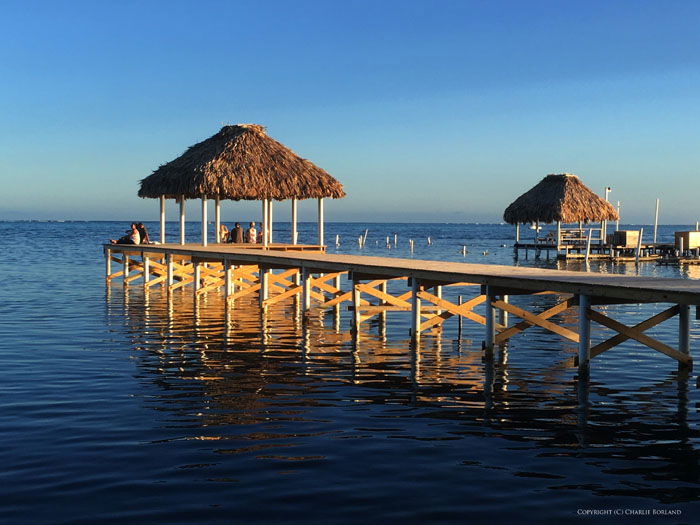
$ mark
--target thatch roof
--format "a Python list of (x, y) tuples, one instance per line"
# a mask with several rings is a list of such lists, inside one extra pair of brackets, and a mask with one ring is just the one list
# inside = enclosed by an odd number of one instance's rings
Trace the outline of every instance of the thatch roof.
[(552, 174), (546, 176), (534, 187), (519, 197), (506, 208), (503, 216), (505, 221), (511, 224), (540, 222), (545, 223), (560, 222), (564, 223), (609, 221), (618, 220), (618, 215), (613, 206), (598, 196), (585, 186), (576, 175), (568, 174)]
[(282, 200), (294, 198), (301, 199), (329, 197), (340, 198), (346, 196), (342, 185), (324, 170), (297, 155), (289, 149), (267, 135), (263, 126), (252, 124), (226, 125), (215, 135), (192, 146), (178, 158), (161, 166), (140, 182), (139, 197), (154, 198), (163, 195), (167, 198), (176, 198), (182, 195), (186, 198), (217, 197), (234, 200), (256, 200), (269, 199)]

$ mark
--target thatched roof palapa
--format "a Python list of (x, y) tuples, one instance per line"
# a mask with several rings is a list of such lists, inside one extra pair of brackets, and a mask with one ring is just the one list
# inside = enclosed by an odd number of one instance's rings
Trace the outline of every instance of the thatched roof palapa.
[(572, 174), (550, 174), (545, 177), (534, 187), (519, 197), (506, 208), (503, 217), (506, 222), (511, 224), (540, 222), (545, 223), (560, 222), (564, 223), (610, 221), (618, 220), (618, 214), (612, 205), (594, 193), (582, 183), (578, 177)]
[(187, 198), (218, 197), (222, 199), (239, 200), (334, 198), (341, 198), (346, 195), (341, 184), (325, 171), (292, 151), (266, 134), (263, 126), (252, 124), (226, 125), (215, 135), (190, 147), (183, 155), (160, 167), (142, 181), (138, 196), (148, 198), (178, 198), (183, 195)]

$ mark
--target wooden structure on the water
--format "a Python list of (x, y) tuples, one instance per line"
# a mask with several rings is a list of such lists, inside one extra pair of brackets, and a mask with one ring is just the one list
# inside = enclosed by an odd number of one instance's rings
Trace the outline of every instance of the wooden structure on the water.
[[(527, 256), (528, 251), (534, 251), (537, 256), (544, 251), (549, 255), (550, 250), (562, 258), (600, 256), (605, 253), (609, 258), (613, 253), (613, 249), (607, 238), (606, 231), (606, 221), (619, 220), (619, 215), (612, 205), (599, 197), (583, 184), (576, 175), (564, 173), (547, 175), (535, 186), (523, 194), (507, 207), (503, 216), (505, 222), (516, 225), (516, 236), (514, 248), (515, 257), (522, 249)], [(520, 224), (531, 224), (534, 234), (531, 240), (520, 240)], [(556, 233), (552, 232), (544, 237), (540, 236), (540, 224), (556, 223)], [(600, 228), (583, 228), (583, 223), (600, 222)], [(563, 229), (562, 225), (577, 223), (577, 228)]]
[(272, 244), (273, 201), (291, 200), (291, 244), (297, 244), (297, 200), (315, 198), (318, 202), (318, 245), (324, 245), (324, 198), (343, 198), (345, 193), (341, 184), (324, 170), (298, 155), (267, 135), (263, 126), (254, 124), (226, 125), (213, 136), (192, 146), (178, 158), (161, 166), (141, 181), (138, 196), (144, 198), (158, 198), (160, 203), (160, 242), (165, 244), (165, 199), (175, 199), (179, 204), (179, 243), (185, 245), (185, 199), (202, 199), (201, 240), (203, 247), (208, 244), (207, 228), (208, 200), (212, 198), (215, 202), (215, 242), (220, 243), (221, 200), (253, 200), (262, 202), (262, 245)]
[[(582, 374), (587, 374), (590, 359), (630, 339), (675, 359), (682, 366), (691, 366), (690, 343), (690, 307), (700, 305), (700, 281), (652, 278), (503, 266), (360, 256), (325, 254), (322, 246), (270, 245), (264, 248), (240, 245), (173, 245), (105, 245), (107, 282), (121, 276), (125, 286), (141, 278), (145, 287), (166, 286), (168, 293), (191, 284), (195, 300), (201, 295), (219, 288), (224, 291), (227, 316), (235, 307), (235, 300), (256, 293), (262, 312), (294, 297), (299, 298), (304, 312), (313, 307), (338, 309), (342, 303), (349, 303), (353, 313), (352, 330), (355, 340), (359, 340), (361, 324), (375, 317), (395, 311), (410, 312), (412, 340), (417, 343), (424, 332), (440, 327), (447, 319), (456, 316), (484, 326), (484, 347), (488, 352), (531, 327), (537, 326), (578, 344), (578, 366)], [(628, 303), (671, 303), (668, 307), (635, 326), (627, 326), (597, 310), (595, 306)], [(509, 296), (554, 294), (560, 302), (544, 311), (536, 313), (510, 303)], [(679, 319), (678, 344), (674, 347), (645, 335), (645, 331), (673, 317)], [(460, 304), (442, 298), (443, 287), (463, 287), (471, 292), (470, 299)], [(612, 337), (591, 347), (590, 330), (592, 321), (616, 332)], [(578, 311), (578, 331), (556, 323), (555, 318), (568, 310)], [(394, 281), (407, 282), (400, 293), (390, 293), (387, 284)], [(112, 272), (112, 263), (121, 265), (122, 269)], [(511, 324), (509, 316), (519, 318)]]

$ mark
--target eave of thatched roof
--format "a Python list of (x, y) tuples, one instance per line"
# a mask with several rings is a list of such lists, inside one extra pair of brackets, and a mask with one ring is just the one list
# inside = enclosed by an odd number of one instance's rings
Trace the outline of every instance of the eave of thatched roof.
[(564, 223), (610, 221), (618, 219), (618, 215), (613, 206), (595, 194), (582, 183), (579, 178), (571, 174), (552, 174), (546, 176), (534, 187), (519, 197), (506, 208), (503, 217), (506, 222), (511, 224), (540, 222), (545, 223), (560, 222)]
[(237, 200), (332, 198), (341, 198), (345, 196), (342, 185), (328, 173), (268, 136), (262, 126), (253, 124), (225, 126), (215, 135), (192, 146), (178, 158), (159, 167), (149, 176), (140, 181), (139, 197), (152, 198), (163, 196), (167, 198), (199, 198), (204, 197)]

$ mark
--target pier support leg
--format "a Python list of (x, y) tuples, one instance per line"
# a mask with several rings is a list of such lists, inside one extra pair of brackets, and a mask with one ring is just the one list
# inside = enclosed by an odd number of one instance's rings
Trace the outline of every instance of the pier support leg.
[[(499, 309), (498, 314), (498, 322), (505, 327), (507, 327), (508, 323), (508, 314), (507, 310)], [(502, 300), (504, 303), (508, 303), (509, 301), (508, 295), (502, 295)]]
[(128, 279), (129, 274), (130, 270), (130, 257), (125, 254), (124, 253), (123, 260), (123, 287), (127, 287), (129, 282)]
[[(679, 351), (684, 354), (690, 356), (690, 305), (679, 305)], [(679, 369), (682, 368), (687, 369), (689, 365), (679, 362)]]
[(112, 250), (108, 248), (105, 250), (106, 258), (106, 267), (105, 265), (106, 273), (106, 281), (108, 285), (111, 281), (110, 277), (111, 273), (111, 264)]
[[(340, 332), (340, 302), (334, 306), (334, 327), (336, 332)], [(341, 278), (338, 274), (334, 279), (334, 287), (339, 291), (341, 287)]]
[(359, 286), (360, 282), (354, 279), (352, 281), (352, 294), (353, 316), (353, 321), (352, 332), (353, 338), (356, 343), (359, 339), (361, 320), (361, 313), (360, 309), (361, 299), (361, 292)]
[(194, 298), (196, 303), (198, 296), (198, 292), (201, 286), (201, 265), (198, 263), (193, 263), (193, 292)]
[(494, 347), (495, 341), (495, 309), (492, 303), (496, 300), (492, 290), (492, 287), (487, 285), (485, 288), (485, 293), (486, 299), (485, 303), (486, 307), (485, 316), (485, 324), (486, 330), (484, 344), (484, 349), (491, 351)]
[(166, 253), (166, 259), (167, 273), (166, 286), (169, 294), (173, 283), (173, 277), (174, 269), (173, 265), (172, 256), (170, 253)]
[(589, 371), (590, 351), (590, 320), (588, 316), (588, 312), (590, 308), (590, 298), (585, 295), (579, 295), (579, 339), (578, 362), (579, 374), (582, 378), (588, 376)]
[(421, 310), (421, 301), (419, 294), (421, 288), (419, 280), (413, 276), (412, 281), (412, 293), (411, 310), (412, 314), (411, 323), (411, 337), (412, 343), (417, 344), (420, 340)]
[(302, 268), (301, 274), (302, 284), (302, 310), (304, 313), (308, 311), (311, 305), (311, 283), (310, 274), (307, 268)]
[(142, 258), (143, 260), (143, 284), (144, 290), (148, 289), (148, 284), (150, 280), (150, 257), (144, 254)]
[(263, 308), (265, 307), (265, 303), (269, 297), (269, 282), (270, 272), (269, 268), (261, 265), (259, 268), (260, 290), (259, 297), (260, 303), (260, 307)]

